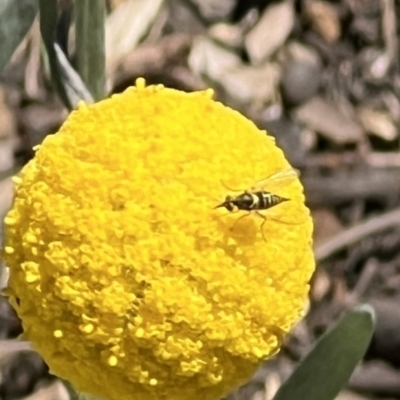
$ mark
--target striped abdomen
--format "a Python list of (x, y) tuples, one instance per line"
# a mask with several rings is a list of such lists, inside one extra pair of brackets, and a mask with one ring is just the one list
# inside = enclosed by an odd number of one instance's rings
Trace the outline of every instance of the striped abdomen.
[(257, 191), (259, 192), (253, 192), (252, 194), (255, 201), (254, 202), (251, 208), (253, 210), (265, 210), (273, 207), (284, 202), (290, 200), (274, 194), (273, 194), (269, 192), (261, 191)]

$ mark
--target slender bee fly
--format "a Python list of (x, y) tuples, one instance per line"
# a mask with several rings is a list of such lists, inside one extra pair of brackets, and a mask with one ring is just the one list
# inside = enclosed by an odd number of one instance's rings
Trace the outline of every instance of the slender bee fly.
[(279, 196), (269, 192), (263, 191), (258, 191), (252, 192), (248, 191), (244, 191), (243, 193), (235, 197), (233, 196), (227, 195), (224, 201), (220, 204), (214, 208), (218, 208), (225, 207), (229, 212), (233, 212), (236, 210), (249, 211), (257, 211), (266, 210), (275, 206), (285, 201), (288, 201), (289, 199)]
[(292, 180), (298, 178), (298, 171), (292, 168), (288, 168), (277, 173), (265, 179), (258, 182), (257, 186), (245, 191), (237, 196), (227, 195), (224, 201), (214, 208), (225, 208), (228, 212), (245, 211), (249, 213), (254, 212), (265, 220), (261, 225), (261, 231), (265, 241), (265, 238), (262, 229), (267, 217), (263, 214), (261, 212), (269, 209), (289, 200), (289, 199), (264, 190), (265, 187), (270, 183), (282, 180), (290, 182)]

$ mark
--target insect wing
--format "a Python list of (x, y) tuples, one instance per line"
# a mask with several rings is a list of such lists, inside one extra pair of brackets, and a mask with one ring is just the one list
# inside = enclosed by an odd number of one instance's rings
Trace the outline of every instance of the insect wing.
[(268, 177), (257, 182), (256, 188), (263, 189), (268, 185), (268, 188), (273, 187), (278, 187), (284, 185), (282, 184), (287, 184), (297, 179), (300, 175), (299, 171), (293, 168), (288, 168), (275, 173)]

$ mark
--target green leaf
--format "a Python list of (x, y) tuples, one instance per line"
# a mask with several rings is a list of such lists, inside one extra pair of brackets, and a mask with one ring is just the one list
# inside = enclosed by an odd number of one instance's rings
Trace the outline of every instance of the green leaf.
[(105, 98), (105, 21), (106, 7), (105, 0), (80, 0), (75, 3), (76, 27), (77, 70), (93, 96), (97, 101)]
[(27, 33), (32, 25), (38, 10), (38, 5), (37, 0), (0, 0), (0, 70), (1, 72), (12, 56), (15, 50)]
[(289, 378), (281, 387), (275, 396), (273, 400), (332, 400), (347, 383), (354, 369), (365, 353), (373, 335), (375, 322), (374, 310), (367, 304), (351, 311), (333, 328), (322, 336), (311, 351), (301, 362), (297, 368)]

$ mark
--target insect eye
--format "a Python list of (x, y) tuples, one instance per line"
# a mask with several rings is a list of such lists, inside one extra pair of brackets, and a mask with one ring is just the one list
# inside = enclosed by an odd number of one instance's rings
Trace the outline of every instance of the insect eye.
[(234, 210), (234, 206), (233, 204), (229, 202), (226, 207), (229, 212), (232, 212)]

